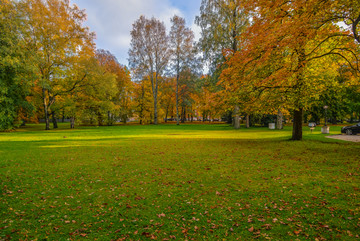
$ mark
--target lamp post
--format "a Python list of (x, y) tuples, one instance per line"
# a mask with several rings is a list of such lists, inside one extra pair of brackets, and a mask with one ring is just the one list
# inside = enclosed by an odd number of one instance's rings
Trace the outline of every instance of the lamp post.
[(328, 106), (326, 105), (323, 107), (325, 111), (325, 126), (327, 126), (327, 112)]

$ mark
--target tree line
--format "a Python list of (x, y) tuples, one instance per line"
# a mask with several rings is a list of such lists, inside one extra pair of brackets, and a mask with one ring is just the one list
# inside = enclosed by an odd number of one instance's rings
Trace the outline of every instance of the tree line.
[(50, 120), (52, 119), (53, 127), (57, 129), (57, 120), (60, 116), (70, 118), (73, 129), (76, 119), (101, 122), (106, 119), (108, 123), (112, 122), (115, 116), (123, 115), (128, 111), (127, 100), (131, 97), (126, 94), (131, 82), (129, 71), (118, 63), (115, 57), (107, 51), (95, 49), (94, 39), (95, 34), (82, 25), (87, 15), (75, 5), (70, 5), (69, 0), (59, 1), (48, 1), (36, 0), (14, 1), (4, 0), (1, 5), (0, 32), (1, 65), (1, 99), (0, 130), (10, 129), (26, 120), (35, 122), (40, 118), (44, 119), (46, 131), (50, 129)]
[(202, 28), (202, 36), (200, 43), (205, 55), (214, 65), (212, 75), (219, 86), (226, 106), (232, 109), (235, 128), (239, 128), (239, 115), (244, 116), (248, 127), (250, 122), (250, 116), (258, 113), (277, 115), (278, 127), (282, 129), (283, 115), (288, 116), (293, 122), (293, 129), (292, 140), (302, 140), (302, 126), (305, 120), (319, 121), (324, 112), (323, 107), (328, 106), (333, 122), (341, 118), (360, 119), (359, 99), (359, 40), (360, 2), (353, 0), (342, 0), (338, 1), (298, 0), (293, 1), (279, 0), (202, 0), (200, 15), (195, 20)]
[(1, 77), (0, 122), (0, 130), (9, 130), (25, 122), (36, 122), (44, 119), (46, 130), (57, 127), (58, 119), (70, 119), (71, 129), (77, 124), (112, 125), (119, 121), (126, 122), (130, 117), (135, 117), (142, 123), (158, 123), (159, 113), (162, 120), (174, 119), (178, 121), (197, 117), (199, 112), (208, 113), (201, 99), (201, 84), (204, 80), (200, 73), (197, 61), (193, 32), (186, 27), (184, 18), (174, 16), (171, 20), (173, 26), (168, 35), (163, 22), (155, 19), (147, 19), (142, 15), (135, 23), (131, 34), (133, 38), (129, 55), (131, 70), (119, 63), (114, 55), (106, 50), (96, 49), (94, 42), (95, 34), (83, 25), (87, 14), (67, 0), (28, 0), (18, 1), (4, 0), (1, 5), (0, 40), (1, 61), (0, 66)]
[[(155, 18), (139, 17), (132, 25), (128, 67), (121, 65), (112, 53), (106, 50), (97, 50), (94, 43), (95, 34), (83, 25), (87, 14), (67, 0), (25, 0), (19, 1), (1, 0), (0, 10), (0, 130), (8, 130), (27, 121), (45, 120), (45, 129), (50, 129), (50, 121), (56, 129), (58, 119), (69, 118), (72, 129), (77, 124), (109, 125), (135, 117), (141, 124), (150, 123), (156, 124), (170, 119), (180, 121), (199, 119), (206, 120), (227, 117), (236, 128), (240, 128), (240, 118), (244, 119), (247, 127), (265, 115), (276, 116), (278, 128), (282, 128), (282, 124), (285, 117), (293, 121), (293, 140), (302, 139), (302, 125), (304, 121), (319, 121), (323, 116), (323, 106), (329, 106), (329, 115), (333, 121), (343, 118), (360, 119), (360, 98), (358, 73), (360, 5), (356, 0), (329, 1), (305, 0), (286, 1), (246, 0), (202, 0), (199, 14), (194, 21), (201, 29), (201, 38), (196, 43), (193, 31), (186, 26), (185, 19), (175, 15), (171, 20), (171, 29), (167, 31), (163, 22)], [(202, 75), (203, 64), (209, 65), (209, 74)]]

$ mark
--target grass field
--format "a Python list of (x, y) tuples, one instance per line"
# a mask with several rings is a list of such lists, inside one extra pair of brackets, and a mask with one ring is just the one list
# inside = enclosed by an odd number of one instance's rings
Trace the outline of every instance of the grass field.
[[(360, 144), (327, 139), (320, 132), (320, 126), (312, 133), (304, 127), (304, 141), (289, 141), (292, 129), (288, 127), (281, 131), (257, 128), (234, 130), (226, 124), (212, 125), (181, 125), (94, 127), (83, 127), (73, 130), (61, 124), (58, 130), (44, 131), (42, 125), (31, 125), (12, 133), (0, 133), (0, 240), (78, 240), (85, 239), (96, 240), (144, 240), (148, 239), (167, 240), (223, 240), (246, 240), (254, 238), (280, 240), (286, 239), (291, 240), (352, 240), (360, 238)], [(331, 132), (338, 134), (341, 127), (331, 127)]]

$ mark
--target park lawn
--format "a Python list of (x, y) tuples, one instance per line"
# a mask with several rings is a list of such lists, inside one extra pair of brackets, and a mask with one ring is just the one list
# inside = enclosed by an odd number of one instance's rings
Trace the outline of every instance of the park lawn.
[[(83, 127), (70, 131), (67, 125), (61, 125), (59, 130), (44, 131), (42, 125), (32, 125), (11, 133), (0, 133), (0, 240), (79, 240), (83, 239), (114, 240), (125, 238), (129, 240), (149, 239), (166, 240), (175, 239), (216, 240), (221, 239), (232, 240), (236, 239), (245, 240), (255, 238), (300, 240), (307, 239), (353, 240), (360, 236), (360, 144), (327, 139), (320, 132), (320, 126), (312, 133), (304, 126), (304, 141), (289, 141), (291, 130), (289, 126), (282, 130), (269, 130), (265, 128), (257, 128), (234, 130), (226, 124), (206, 125), (188, 125), (172, 125), (145, 126)], [(331, 127), (331, 132), (337, 135), (340, 131), (340, 127)]]

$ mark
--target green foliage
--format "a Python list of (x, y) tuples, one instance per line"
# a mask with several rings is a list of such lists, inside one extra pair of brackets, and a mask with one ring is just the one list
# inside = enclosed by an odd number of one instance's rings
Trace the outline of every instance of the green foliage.
[(325, 111), (323, 107), (328, 105), (327, 116), (335, 124), (337, 120), (351, 119), (360, 115), (360, 100), (359, 85), (351, 85), (351, 81), (346, 74), (346, 68), (340, 68), (337, 72), (338, 76), (325, 75), (327, 76), (322, 77), (327, 80), (325, 84), (327, 84), (323, 91), (317, 91), (318, 98), (314, 98), (309, 101), (310, 108), (305, 112), (305, 117), (310, 121), (320, 122), (320, 118), (324, 118)]
[(229, 49), (235, 52), (238, 50), (238, 37), (248, 23), (248, 17), (237, 2), (233, 0), (202, 0), (200, 10), (200, 14), (195, 18), (195, 23), (202, 28), (201, 37), (199, 41), (199, 48), (203, 51), (205, 60), (210, 62), (211, 70), (216, 71), (219, 64), (223, 64), (225, 60), (222, 52)]
[[(359, 218), (359, 174), (358, 155), (360, 147), (357, 143), (347, 143), (324, 138), (317, 126), (313, 133), (304, 127), (304, 142), (287, 141), (291, 133), (289, 126), (279, 132), (265, 128), (242, 129), (237, 131), (226, 125), (188, 125), (132, 126), (68, 129), (61, 125), (59, 130), (44, 132), (41, 125), (32, 125), (15, 133), (0, 133), (0, 185), (2, 192), (0, 199), (0, 215), (2, 222), (0, 239), (76, 240), (83, 239), (115, 240), (125, 238), (130, 240), (159, 239), (232, 240), (268, 239), (353, 240), (358, 237)], [(331, 126), (331, 134), (338, 134), (341, 128)]]
[(84, 10), (80, 10), (76, 5), (71, 5), (68, 0), (45, 1), (39, 0), (25, 0), (19, 2), (18, 10), (22, 16), (24, 23), (24, 28), (20, 35), (24, 39), (26, 49), (31, 53), (31, 64), (35, 70), (36, 78), (34, 92), (37, 98), (42, 101), (43, 114), (46, 124), (46, 130), (50, 129), (49, 121), (49, 117), (57, 111), (57, 107), (52, 108), (53, 105), (57, 103), (59, 99), (64, 98), (78, 88), (83, 85), (84, 77), (71, 81), (67, 81), (76, 67), (77, 63), (83, 58), (92, 58), (94, 44), (93, 42), (94, 34), (90, 32), (88, 28), (81, 26), (86, 17)]
[[(209, 70), (211, 89), (215, 92), (220, 93), (225, 87), (218, 85), (221, 73), (229, 67), (226, 62), (226, 60), (239, 50), (239, 36), (249, 24), (249, 15), (244, 10), (238, 1), (232, 0), (202, 0), (200, 10), (200, 15), (196, 17), (195, 22), (197, 25), (201, 27), (201, 37), (198, 44), (203, 53), (204, 61), (209, 64)], [(238, 107), (239, 103), (238, 98), (227, 95), (228, 96), (223, 96), (223, 100), (221, 102), (222, 106), (218, 105), (221, 109)], [(234, 92), (235, 88), (229, 91)]]
[(21, 42), (17, 34), (21, 26), (20, 19), (17, 13), (15, 4), (11, 1), (2, 1), (0, 7), (0, 130), (7, 130), (13, 128), (18, 116), (19, 108), (28, 109), (30, 106), (25, 99), (29, 86), (27, 82), (23, 80), (23, 75), (27, 67), (21, 59), (24, 58), (24, 53), (20, 46)]

